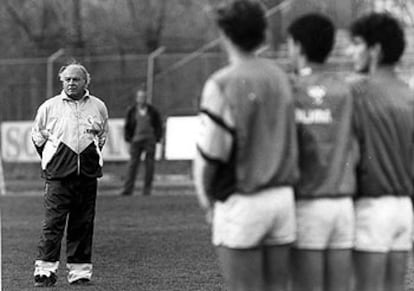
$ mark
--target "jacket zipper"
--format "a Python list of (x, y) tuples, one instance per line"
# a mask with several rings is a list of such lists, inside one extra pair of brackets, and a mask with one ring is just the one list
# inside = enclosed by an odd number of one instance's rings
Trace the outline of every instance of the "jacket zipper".
[(79, 118), (79, 101), (75, 101), (76, 106), (76, 110), (77, 126), (77, 175), (80, 176), (80, 161), (79, 144), (79, 133), (80, 129)]

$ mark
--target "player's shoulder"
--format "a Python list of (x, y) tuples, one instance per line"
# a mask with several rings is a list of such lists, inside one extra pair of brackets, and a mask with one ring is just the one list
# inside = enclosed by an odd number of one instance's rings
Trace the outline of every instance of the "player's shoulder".
[(220, 69), (213, 73), (212, 78), (219, 79), (236, 78), (240, 78), (238, 77), (245, 78), (250, 76), (248, 75), (256, 75), (257, 71), (262, 71), (268, 72), (274, 75), (274, 76), (283, 75), (283, 76), (287, 75), (286, 73), (279, 64), (276, 60), (272, 59), (258, 57), (258, 58), (235, 65), (230, 64)]
[(324, 70), (318, 70), (318, 71), (310, 73), (306, 75), (301, 75), (291, 74), (289, 77), (293, 89), (313, 87), (315, 86), (322, 87), (329, 91), (338, 93), (342, 91), (345, 92), (350, 91), (350, 84), (344, 80), (342, 73), (334, 71)]
[(218, 82), (227, 78), (233, 74), (234, 74), (234, 67), (230, 65), (227, 65), (221, 68), (216, 71), (210, 76), (209, 81), (214, 81)]
[(347, 81), (346, 77), (345, 75), (344, 77), (342, 72), (334, 71), (327, 71), (320, 75), (320, 83), (324, 84), (332, 90), (332, 91), (337, 92), (350, 92), (351, 90), (351, 83)]
[(350, 85), (352, 87), (358, 87), (365, 86), (368, 84), (369, 80), (369, 76), (364, 74), (352, 72), (345, 72), (344, 74), (343, 72), (343, 77), (346, 83)]
[(352, 72), (348, 73), (344, 73), (344, 79), (346, 83), (350, 86), (352, 92), (353, 92), (354, 96), (357, 95), (364, 94), (368, 89), (370, 80), (368, 76), (364, 74)]

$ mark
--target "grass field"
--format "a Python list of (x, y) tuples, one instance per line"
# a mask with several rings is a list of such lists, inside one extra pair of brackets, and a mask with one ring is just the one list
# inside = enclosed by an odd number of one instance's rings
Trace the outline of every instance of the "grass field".
[[(214, 251), (210, 244), (210, 231), (196, 202), (194, 195), (180, 195), (171, 190), (168, 194), (159, 192), (150, 197), (135, 196), (127, 197), (100, 195), (97, 202), (97, 213), (95, 225), (94, 250), (93, 256), (94, 268), (93, 285), (85, 290), (149, 291), (204, 291), (225, 290)], [(33, 290), (32, 272), (43, 212), (41, 196), (1, 196), (2, 220), (2, 272), (2, 290), (9, 291)], [(58, 274), (59, 278), (57, 286), (46, 290), (78, 290), (82, 288), (70, 286), (66, 280), (65, 259), (63, 254)], [(405, 286), (407, 291), (414, 291), (414, 271), (411, 263)]]
[[(187, 195), (162, 195), (156, 193), (150, 197), (133, 196), (123, 197), (106, 195), (98, 197), (95, 227), (93, 260), (94, 266), (93, 285), (86, 290), (112, 290), (123, 291), (136, 290), (151, 291), (220, 290), (224, 289), (215, 254), (210, 244), (210, 232), (197, 205), (195, 197)], [(3, 251), (2, 262), (3, 276), (2, 280), (3, 290), (14, 291), (33, 290), (33, 266), (43, 213), (41, 196), (15, 197), (7, 196), (1, 198)], [(46, 290), (74, 290), (82, 288), (70, 286), (66, 281), (65, 260), (62, 255), (57, 286)]]

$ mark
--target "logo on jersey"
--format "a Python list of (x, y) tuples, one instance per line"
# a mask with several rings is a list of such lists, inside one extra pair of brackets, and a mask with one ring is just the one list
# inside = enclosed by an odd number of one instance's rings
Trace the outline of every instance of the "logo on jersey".
[(295, 112), (295, 118), (297, 123), (306, 124), (327, 124), (331, 123), (333, 119), (331, 110), (327, 109), (312, 109), (306, 110), (300, 109), (296, 109)]
[(311, 86), (307, 88), (307, 95), (313, 99), (314, 100), (314, 104), (319, 105), (320, 105), (323, 103), (323, 99), (326, 95), (327, 94), (326, 89), (324, 86), (316, 85), (315, 86)]

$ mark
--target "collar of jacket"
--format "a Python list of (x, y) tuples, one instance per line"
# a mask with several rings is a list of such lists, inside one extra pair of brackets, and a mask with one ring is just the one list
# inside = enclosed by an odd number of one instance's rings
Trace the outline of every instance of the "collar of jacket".
[[(67, 101), (76, 101), (76, 100), (67, 96), (67, 94), (62, 90), (60, 95), (62, 99), (62, 100)], [(90, 94), (88, 90), (86, 89), (85, 88), (85, 93), (82, 98), (81, 98), (78, 100), (77, 101), (81, 101), (86, 99), (90, 97)]]

